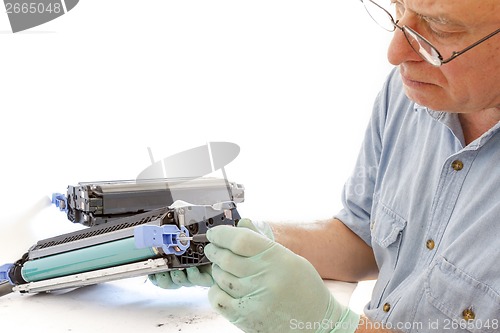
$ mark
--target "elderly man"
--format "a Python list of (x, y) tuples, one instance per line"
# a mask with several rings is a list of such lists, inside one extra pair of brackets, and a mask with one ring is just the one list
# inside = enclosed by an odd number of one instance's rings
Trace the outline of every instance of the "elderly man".
[[(294, 330), (324, 332), (381, 332), (392, 331), (415, 332), (498, 332), (500, 327), (500, 189), (500, 171), (498, 165), (500, 151), (500, 2), (496, 0), (361, 0), (372, 18), (380, 25), (395, 34), (388, 52), (389, 61), (396, 66), (378, 96), (354, 172), (346, 184), (343, 195), (343, 210), (332, 220), (296, 225), (272, 223), (262, 226), (243, 219), (238, 228), (220, 226), (208, 231), (207, 236), (211, 243), (204, 251), (213, 264), (211, 275), (192, 269), (186, 274), (177, 272), (173, 280), (180, 284), (215, 282), (208, 293), (212, 306), (245, 332), (285, 332)], [(372, 297), (362, 317), (337, 303), (324, 286), (321, 278), (349, 281), (378, 278)], [(167, 275), (152, 277), (161, 286), (168, 286), (173, 279)], [(302, 239), (316, 239), (314, 246)]]

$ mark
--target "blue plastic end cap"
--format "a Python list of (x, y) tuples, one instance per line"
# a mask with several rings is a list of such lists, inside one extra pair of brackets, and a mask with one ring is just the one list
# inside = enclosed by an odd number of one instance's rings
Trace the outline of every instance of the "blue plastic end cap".
[(9, 276), (9, 272), (14, 265), (12, 264), (5, 264), (1, 266), (0, 267), (0, 281), (7, 281), (11, 284), (14, 285), (10, 279)]
[(68, 209), (67, 204), (67, 199), (65, 195), (60, 193), (53, 193), (51, 202), (57, 207), (58, 207), (60, 211), (65, 211), (66, 213)]
[(183, 243), (178, 238), (182, 232), (185, 236), (189, 236), (188, 229), (182, 225), (180, 230), (176, 225), (165, 225), (161, 226), (147, 225), (142, 225), (134, 228), (134, 239), (136, 248), (161, 247), (165, 254), (174, 254), (179, 255), (183, 254), (189, 246), (189, 241)]

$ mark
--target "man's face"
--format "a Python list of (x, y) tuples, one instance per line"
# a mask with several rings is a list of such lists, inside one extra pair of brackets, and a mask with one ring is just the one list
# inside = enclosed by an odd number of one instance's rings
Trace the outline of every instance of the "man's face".
[[(395, 65), (399, 65), (406, 93), (409, 98), (420, 104), (435, 110), (455, 112), (473, 112), (500, 106), (500, 34), (496, 35), (448, 63), (438, 67), (434, 67), (423, 60), (410, 46), (401, 31), (397, 29), (388, 51), (389, 61)], [(398, 0), (406, 9), (404, 15), (399, 18), (399, 25), (407, 25), (429, 40), (439, 51), (445, 59), (451, 56), (453, 51), (459, 51), (487, 35), (500, 28), (500, 1), (496, 0)]]

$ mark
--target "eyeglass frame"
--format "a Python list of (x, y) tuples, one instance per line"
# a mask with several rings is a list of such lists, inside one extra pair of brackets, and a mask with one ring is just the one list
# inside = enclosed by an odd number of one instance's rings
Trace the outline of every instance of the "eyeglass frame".
[[(462, 54), (466, 52), (492, 37), (500, 32), (500, 28), (470, 45), (460, 51), (453, 51), (450, 57), (445, 60), (441, 54), (434, 45), (424, 37), (417, 32), (411, 28), (405, 25), (402, 26), (398, 25), (399, 20), (395, 20), (391, 13), (377, 3), (371, 0), (360, 0), (363, 4), (370, 17), (379, 25), (380, 25), (370, 13), (365, 5), (365, 1), (369, 1), (377, 7), (384, 11), (388, 16), (393, 26), (393, 33), (397, 28), (401, 30), (412, 49), (425, 61), (436, 67), (439, 67), (444, 64), (448, 63)], [(422, 47), (421, 41), (422, 42), (426, 43), (429, 48), (436, 53), (437, 57), (435, 63), (429, 57), (429, 59), (419, 51), (417, 51), (410, 40), (410, 38), (408, 35), (408, 31), (413, 35), (414, 35), (413, 39), (417, 42), (420, 47)]]

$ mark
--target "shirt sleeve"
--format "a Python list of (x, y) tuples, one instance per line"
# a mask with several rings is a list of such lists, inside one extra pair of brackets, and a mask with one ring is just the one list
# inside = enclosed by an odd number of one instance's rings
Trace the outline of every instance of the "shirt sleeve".
[(383, 136), (387, 115), (388, 103), (390, 92), (391, 82), (395, 75), (399, 75), (395, 68), (391, 73), (375, 100), (372, 113), (354, 169), (344, 186), (341, 198), (343, 208), (334, 217), (341, 221), (368, 244), (371, 246), (371, 242), (370, 223), (374, 198), (381, 153), (383, 148)]

